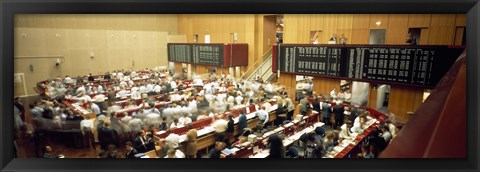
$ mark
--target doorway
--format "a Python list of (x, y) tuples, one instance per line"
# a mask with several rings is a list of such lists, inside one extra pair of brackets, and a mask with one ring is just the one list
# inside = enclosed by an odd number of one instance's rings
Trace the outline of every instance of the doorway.
[(351, 100), (352, 98), (351, 103), (357, 105), (364, 107), (368, 106), (367, 105), (370, 92), (370, 83), (366, 82), (363, 82), (353, 81), (351, 85), (352, 85), (352, 92), (351, 90), (352, 95)]
[(300, 75), (296, 75), (296, 92), (295, 101), (297, 101), (297, 102), (304, 98), (305, 95), (312, 97), (313, 89), (313, 77)]
[(377, 87), (376, 110), (385, 114), (389, 113), (388, 112), (389, 95), (390, 91), (390, 86), (388, 85), (380, 85)]
[(372, 44), (381, 45), (385, 44), (386, 34), (386, 29), (371, 29), (370, 31), (370, 35), (369, 44)]

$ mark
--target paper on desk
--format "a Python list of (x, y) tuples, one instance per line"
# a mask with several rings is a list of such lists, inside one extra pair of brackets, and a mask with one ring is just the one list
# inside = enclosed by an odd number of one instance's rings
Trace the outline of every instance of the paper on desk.
[(156, 131), (156, 135), (160, 135), (166, 132), (167, 131), (162, 130), (157, 132)]
[(345, 147), (335, 146), (333, 149), (336, 153), (341, 152), (344, 148)]
[(229, 150), (232, 151), (234, 153), (240, 150), (241, 149), (239, 149), (235, 147)]

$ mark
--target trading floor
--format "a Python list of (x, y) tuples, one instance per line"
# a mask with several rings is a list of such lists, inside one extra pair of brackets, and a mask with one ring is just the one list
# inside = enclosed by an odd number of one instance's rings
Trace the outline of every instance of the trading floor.
[[(14, 113), (16, 156), (20, 158), (386, 158), (458, 157), (463, 153), (448, 154), (439, 149), (428, 153), (432, 144), (441, 137), (435, 134), (439, 126), (435, 122), (450, 119), (452, 124), (465, 125), (462, 112), (454, 118), (443, 109), (458, 95), (466, 95), (462, 85), (465, 81), (465, 40), (466, 20), (464, 14), (270, 14), (213, 15), (209, 14), (148, 15), (53, 15), (18, 15), (15, 19), (15, 96)], [(410, 139), (424, 136), (424, 141), (413, 144)], [(448, 146), (447, 141), (435, 145)], [(433, 121), (423, 125), (421, 121)]]

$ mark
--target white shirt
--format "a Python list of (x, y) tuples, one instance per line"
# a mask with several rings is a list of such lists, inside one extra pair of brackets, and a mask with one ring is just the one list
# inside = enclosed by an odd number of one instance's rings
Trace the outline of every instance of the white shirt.
[(227, 101), (229, 103), (234, 103), (235, 99), (233, 96), (228, 96)]
[(155, 85), (154, 90), (154, 92), (159, 93), (160, 93), (161, 89), (161, 86), (159, 85)]
[(127, 91), (125, 90), (121, 90), (117, 93), (117, 97), (126, 97)]
[(193, 113), (197, 112), (197, 101), (195, 100), (193, 100), (189, 102), (188, 108), (190, 108), (190, 111)]
[(219, 133), (226, 131), (228, 123), (229, 122), (223, 119), (218, 119), (220, 120), (216, 120), (213, 124), (213, 126), (216, 132)]
[(152, 92), (154, 87), (154, 85), (152, 84), (147, 84), (146, 89), (147, 87), (147, 92)]
[(64, 81), (66, 84), (70, 84), (74, 82), (73, 81), (71, 77), (66, 77), (64, 80)]
[(348, 138), (352, 137), (352, 133), (348, 128), (347, 130), (347, 125), (345, 124), (344, 123), (341, 127), (341, 132), (340, 130), (339, 137), (342, 138)]
[(199, 85), (203, 86), (203, 82), (202, 79), (194, 79), (193, 81), (193, 85)]
[(147, 88), (146, 87), (142, 85), (142, 87), (141, 85), (139, 89), (140, 93), (144, 94), (142, 93), (147, 93)]
[(170, 82), (171, 86), (172, 89), (176, 89), (177, 87), (177, 85), (175, 81), (172, 81)]
[(104, 94), (96, 94), (98, 95), (94, 96), (93, 100), (94, 98), (94, 102), (101, 102), (105, 101), (106, 97)]
[(178, 120), (178, 125), (183, 125), (183, 126), (187, 124), (192, 122), (192, 119), (188, 117), (180, 117)]
[(345, 100), (350, 100), (351, 98), (351, 93), (344, 93), (344, 96)]
[(123, 78), (124, 74), (122, 72), (118, 72), (117, 75), (118, 78), (121, 79)]
[(268, 92), (273, 92), (273, 85), (269, 83), (270, 84), (266, 84), (265, 86), (265, 90)]
[(79, 93), (85, 94), (86, 90), (84, 86), (82, 86), (77, 89), (77, 94), (81, 94)]
[(94, 103), (92, 103), (91, 106), (92, 111), (97, 115), (101, 113), (101, 111), (98, 105)]
[(393, 124), (389, 124), (388, 126), (389, 128), (390, 134), (391, 132), (392, 137), (395, 137), (396, 135), (396, 128)]
[(93, 120), (82, 120), (80, 123), (80, 127), (82, 128), (80, 128), (83, 132), (83, 128), (86, 127), (91, 128), (89, 129), (94, 129), (94, 124)]
[(256, 114), (259, 118), (262, 122), (263, 121), (264, 124), (269, 121), (269, 115), (267, 111), (265, 110), (258, 110), (256, 113)]
[(103, 86), (102, 85), (98, 85), (97, 90), (100, 94), (101, 93), (104, 92)]
[(127, 88), (128, 86), (128, 85), (125, 81), (121, 81), (123, 82), (120, 82), (119, 86), (123, 88)]
[[(181, 151), (177, 149), (175, 152), (175, 158), (185, 158), (185, 154)], [(164, 158), (168, 158), (168, 155), (164, 157)]]
[(243, 97), (241, 96), (237, 96), (235, 99), (235, 101), (238, 106), (239, 103), (240, 105), (243, 100)]
[(330, 92), (330, 96), (333, 98), (337, 98), (335, 97), (337, 96), (335, 90), (333, 90)]

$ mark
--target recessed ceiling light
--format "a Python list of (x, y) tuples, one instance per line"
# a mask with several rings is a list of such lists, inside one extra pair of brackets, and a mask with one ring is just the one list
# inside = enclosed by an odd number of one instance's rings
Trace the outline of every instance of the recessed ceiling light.
[(381, 21), (377, 21), (375, 24), (378, 26), (381, 25)]

